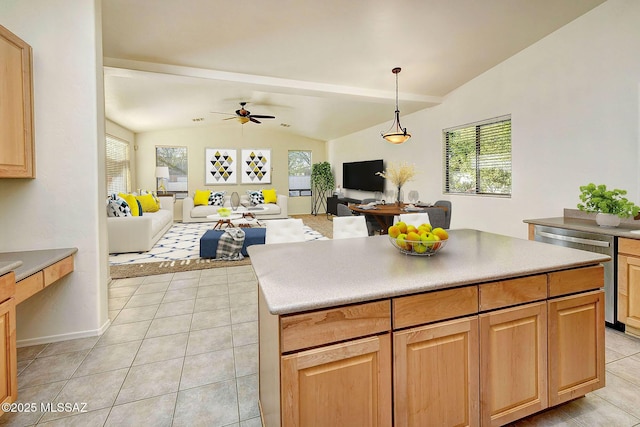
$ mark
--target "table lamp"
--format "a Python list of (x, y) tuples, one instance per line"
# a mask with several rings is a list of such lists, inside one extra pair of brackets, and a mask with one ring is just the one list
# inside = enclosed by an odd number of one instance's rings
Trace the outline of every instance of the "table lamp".
[(169, 169), (167, 166), (157, 166), (155, 175), (158, 181), (158, 190), (162, 190), (165, 194), (166, 192), (166, 188), (164, 184), (164, 180), (170, 178)]

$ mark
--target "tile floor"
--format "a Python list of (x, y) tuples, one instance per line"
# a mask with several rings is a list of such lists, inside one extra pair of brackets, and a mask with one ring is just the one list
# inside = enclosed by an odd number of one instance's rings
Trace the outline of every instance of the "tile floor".
[[(9, 413), (0, 418), (0, 425), (23, 426), (221, 426), (256, 427), (261, 426), (257, 404), (258, 390), (257, 365), (257, 281), (250, 265), (117, 280), (113, 281), (109, 290), (109, 306), (112, 325), (102, 336), (22, 348), (18, 349), (19, 403), (37, 403), (35, 412)], [(640, 340), (607, 328), (606, 341), (607, 387), (555, 409), (530, 417), (515, 424), (519, 426), (640, 426)], [(40, 411), (39, 404), (46, 403), (86, 403), (86, 412), (70, 412)]]

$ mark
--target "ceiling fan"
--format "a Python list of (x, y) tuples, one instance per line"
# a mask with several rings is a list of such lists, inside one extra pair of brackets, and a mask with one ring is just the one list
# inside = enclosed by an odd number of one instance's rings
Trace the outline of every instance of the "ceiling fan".
[[(252, 114), (247, 110), (245, 108), (247, 102), (240, 102), (241, 108), (235, 111), (235, 117), (230, 117), (223, 120), (237, 119), (242, 125), (250, 121), (259, 124), (262, 122), (256, 119), (274, 119), (276, 116), (262, 115), (258, 115)], [(232, 114), (230, 113), (216, 113), (219, 114)]]

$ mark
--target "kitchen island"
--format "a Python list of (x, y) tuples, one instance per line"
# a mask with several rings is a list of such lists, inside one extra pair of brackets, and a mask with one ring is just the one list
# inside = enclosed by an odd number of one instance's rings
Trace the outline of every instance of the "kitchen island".
[(502, 425), (578, 397), (604, 386), (603, 270), (600, 263), (610, 261), (607, 256), (472, 230), (452, 230), (446, 247), (433, 257), (405, 256), (391, 246), (387, 236), (256, 246), (248, 249), (259, 283), (260, 383), (260, 405), (265, 426), (338, 425)]

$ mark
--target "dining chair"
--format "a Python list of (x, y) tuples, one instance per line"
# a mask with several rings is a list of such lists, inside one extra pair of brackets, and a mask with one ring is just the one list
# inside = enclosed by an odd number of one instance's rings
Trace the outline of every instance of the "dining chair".
[(301, 242), (305, 241), (303, 227), (303, 223), (302, 219), (296, 218), (290, 218), (288, 219), (282, 219), (265, 221), (266, 230), (265, 235), (265, 244), (293, 242)]
[[(369, 235), (373, 235), (377, 232), (381, 232), (381, 228), (378, 222), (373, 216), (369, 215), (365, 215), (366, 220), (367, 228), (369, 232)], [(366, 198), (362, 200), (362, 204), (365, 205), (371, 202), (379, 202), (381, 199), (371, 198)]]
[(411, 225), (418, 226), (425, 223), (428, 224), (432, 224), (430, 218), (430, 214), (426, 212), (424, 213), (399, 214), (399, 221), (405, 222), (406, 224)]
[(364, 216), (344, 216), (342, 217), (337, 217), (333, 218), (333, 239), (340, 239), (358, 237), (369, 237), (369, 232), (367, 226), (366, 221)]
[(439, 206), (447, 208), (445, 214), (445, 223), (443, 227), (441, 228), (449, 229), (450, 227), (452, 208), (452, 204), (450, 201), (446, 200), (439, 200), (434, 203), (434, 206)]
[(350, 210), (348, 206), (340, 203), (338, 203), (337, 206), (337, 216), (341, 217), (346, 216), (352, 216), (353, 212)]

